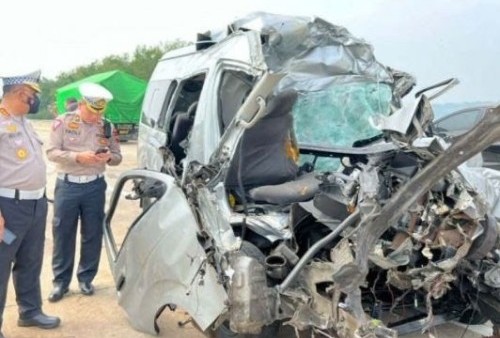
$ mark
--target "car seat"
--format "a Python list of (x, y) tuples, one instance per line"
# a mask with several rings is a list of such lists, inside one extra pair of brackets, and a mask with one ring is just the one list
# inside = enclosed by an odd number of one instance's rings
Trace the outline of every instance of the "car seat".
[(198, 102), (196, 101), (190, 105), (186, 112), (179, 112), (175, 113), (172, 126), (172, 130), (170, 140), (170, 148), (175, 157), (177, 164), (185, 157), (185, 150), (182, 144), (184, 140), (186, 140), (193, 125), (194, 119), (195, 114)]
[[(263, 202), (282, 205), (311, 199), (318, 188), (320, 182), (312, 175), (308, 175), (298, 178), (299, 167), (296, 162), (292, 159), (287, 151), (287, 145), (290, 141), (293, 122), (292, 109), (297, 99), (297, 93), (291, 90), (280, 93), (269, 100), (266, 115), (251, 128), (245, 131), (230, 166), (226, 180), (226, 188), (236, 193), (237, 197), (243, 194), (249, 197), (255, 202)], [(244, 192), (239, 188), (238, 173), (241, 177), (241, 181)]]

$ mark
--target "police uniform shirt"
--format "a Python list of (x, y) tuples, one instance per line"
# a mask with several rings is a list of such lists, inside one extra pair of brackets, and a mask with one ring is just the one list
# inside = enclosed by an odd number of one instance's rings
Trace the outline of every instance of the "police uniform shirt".
[(111, 155), (108, 165), (117, 165), (121, 162), (122, 158), (116, 130), (113, 127), (111, 137), (107, 138), (104, 131), (104, 123), (102, 120), (98, 123), (86, 123), (82, 121), (78, 110), (74, 112), (68, 112), (60, 116), (53, 121), (49, 144), (47, 151), (48, 159), (57, 163), (57, 172), (62, 173), (80, 176), (102, 174), (105, 170), (106, 163), (86, 164), (77, 163), (76, 157), (79, 152), (88, 151), (96, 151), (97, 149), (107, 147)]
[(0, 188), (6, 188), (24, 190), (37, 190), (46, 186), (46, 166), (43, 158), (42, 145), (43, 143), (35, 131), (29, 120), (24, 117), (10, 115), (8, 111), (0, 107)]

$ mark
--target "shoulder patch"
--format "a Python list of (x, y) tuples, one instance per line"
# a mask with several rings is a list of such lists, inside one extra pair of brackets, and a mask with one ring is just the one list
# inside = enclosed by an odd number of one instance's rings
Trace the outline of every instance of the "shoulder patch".
[(52, 130), (56, 131), (55, 130), (62, 124), (62, 121), (58, 119), (55, 119), (52, 124)]
[(72, 121), (67, 124), (67, 128), (71, 129), (72, 130), (76, 130), (80, 128), (80, 124), (81, 123)]

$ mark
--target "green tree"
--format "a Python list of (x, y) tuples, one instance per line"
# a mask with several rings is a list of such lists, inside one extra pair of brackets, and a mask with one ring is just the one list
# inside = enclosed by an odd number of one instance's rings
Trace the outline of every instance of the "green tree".
[(110, 55), (86, 65), (80, 66), (68, 71), (60, 73), (55, 79), (51, 79), (43, 78), (41, 82), (42, 95), (41, 100), (40, 113), (32, 116), (32, 118), (39, 119), (51, 119), (57, 115), (55, 105), (55, 93), (58, 88), (92, 75), (113, 70), (121, 70), (145, 80), (148, 81), (158, 61), (166, 52), (189, 45), (186, 41), (177, 40), (152, 46), (141, 45), (136, 47), (132, 54), (125, 53), (120, 55)]

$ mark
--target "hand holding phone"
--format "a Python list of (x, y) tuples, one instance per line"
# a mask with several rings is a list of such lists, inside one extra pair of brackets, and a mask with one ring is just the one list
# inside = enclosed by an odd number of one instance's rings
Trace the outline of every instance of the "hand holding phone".
[(95, 153), (96, 155), (99, 154), (107, 153), (110, 150), (107, 148), (101, 148), (97, 149)]
[(4, 228), (4, 232), (2, 242), (8, 245), (12, 244), (17, 237), (13, 232), (6, 228)]

